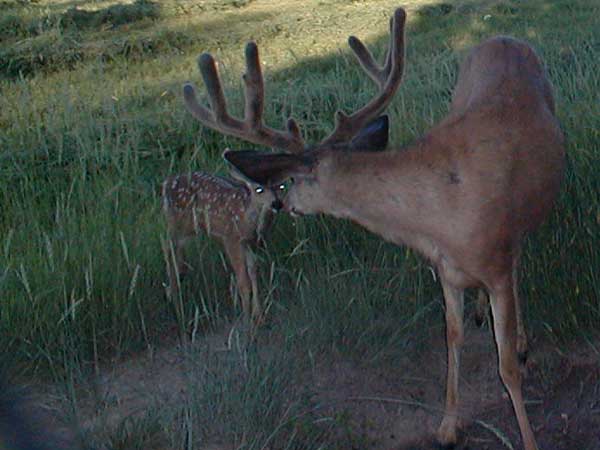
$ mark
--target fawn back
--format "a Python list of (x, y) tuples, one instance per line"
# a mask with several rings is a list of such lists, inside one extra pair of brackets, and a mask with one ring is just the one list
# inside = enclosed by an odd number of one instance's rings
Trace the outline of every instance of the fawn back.
[(232, 240), (254, 244), (266, 234), (273, 220), (274, 211), (280, 209), (282, 204), (271, 189), (264, 188), (260, 184), (202, 172), (193, 172), (188, 174), (170, 176), (164, 181), (162, 190), (163, 206), (170, 235), (174, 239), (184, 241), (202, 231), (221, 241)]

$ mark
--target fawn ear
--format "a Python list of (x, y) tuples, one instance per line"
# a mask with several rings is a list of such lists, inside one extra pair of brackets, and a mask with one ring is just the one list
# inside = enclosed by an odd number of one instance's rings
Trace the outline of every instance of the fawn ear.
[(263, 185), (268, 185), (282, 182), (292, 176), (310, 172), (313, 166), (314, 158), (309, 155), (303, 154), (273, 153), (268, 153), (250, 150), (243, 150), (239, 151), (225, 150), (222, 157), (242, 175), (256, 183)]
[(382, 151), (387, 147), (389, 135), (389, 119), (387, 115), (383, 115), (364, 126), (351, 141), (348, 147), (348, 150), (353, 151)]
[(248, 186), (253, 185), (255, 185), (260, 184), (252, 180), (247, 177), (235, 167), (229, 164), (227, 168), (228, 170), (229, 176), (235, 180), (244, 184)]
[(255, 186), (257, 183), (247, 177), (236, 168), (233, 166), (229, 165), (228, 168), (229, 174), (231, 178), (244, 184), (249, 186), (254, 184)]
[[(234, 179), (246, 185), (257, 184), (257, 183), (250, 179), (241, 172), (232, 164), (227, 164), (228, 171), (230, 176)], [(223, 158), (227, 161), (225, 157), (225, 153), (232, 151), (227, 147), (222, 154)]]

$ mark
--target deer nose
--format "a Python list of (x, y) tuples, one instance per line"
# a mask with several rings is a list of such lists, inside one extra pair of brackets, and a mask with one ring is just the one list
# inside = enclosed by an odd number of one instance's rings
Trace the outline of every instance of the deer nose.
[(277, 199), (272, 202), (272, 209), (276, 211), (277, 211), (281, 210), (284, 206), (283, 202), (281, 200)]

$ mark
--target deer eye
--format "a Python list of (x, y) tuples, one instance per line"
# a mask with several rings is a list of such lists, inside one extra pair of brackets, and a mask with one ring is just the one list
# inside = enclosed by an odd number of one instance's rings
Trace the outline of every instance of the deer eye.
[(280, 184), (279, 186), (279, 190), (284, 191), (285, 191), (287, 187), (286, 184)]
[(264, 188), (263, 188), (259, 186), (260, 187), (255, 188), (255, 192), (258, 194), (262, 194), (264, 192)]

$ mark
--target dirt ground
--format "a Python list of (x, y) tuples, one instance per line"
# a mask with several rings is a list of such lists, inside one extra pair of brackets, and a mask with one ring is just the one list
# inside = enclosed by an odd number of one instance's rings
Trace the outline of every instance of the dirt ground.
[[(358, 369), (342, 362), (323, 370), (317, 377), (320, 394), (332, 404), (332, 409), (343, 409), (351, 415), (354, 428), (364, 434), (364, 442), (371, 443), (365, 448), (392, 450), (428, 450), (439, 449), (434, 437), (442, 417), (445, 395), (446, 357), (445, 343), (440, 335), (432, 338), (427, 352), (411, 365), (403, 364), (403, 373), (394, 373), (372, 369)], [(600, 450), (600, 365), (598, 356), (585, 351), (574, 351), (569, 356), (560, 354), (550, 348), (538, 348), (534, 347), (528, 359), (524, 391), (529, 416), (540, 448), (550, 450)], [(496, 351), (489, 331), (472, 328), (468, 330), (461, 361), (461, 379), (460, 390), (462, 410), (463, 430), (457, 450), (501, 450), (522, 448), (518, 426), (508, 397), (497, 374)]]
[[(352, 449), (405, 450), (422, 450), (439, 449), (434, 439), (436, 429), (441, 420), (445, 395), (446, 352), (442, 328), (439, 335), (430, 337), (419, 357), (402, 362), (399, 370), (360, 366), (342, 359), (323, 361), (307, 376), (307, 385), (311, 386), (314, 403), (320, 405), (319, 414), (324, 417), (344, 417), (343, 426), (332, 431), (344, 448)], [(588, 348), (575, 349), (567, 355), (559, 353), (551, 347), (534, 342), (529, 356), (524, 390), (529, 416), (541, 450), (600, 450), (600, 357)], [(108, 430), (126, 418), (144, 412), (152, 403), (177, 401), (186, 383), (186, 359), (175, 345), (156, 352), (152, 358), (143, 355), (104, 371), (93, 384), (94, 395), (80, 403), (80, 426), (85, 429), (102, 427)], [(457, 450), (501, 450), (522, 448), (518, 428), (511, 405), (497, 374), (496, 353), (490, 331), (468, 326), (461, 364), (461, 395), (463, 430)], [(57, 416), (56, 402), (47, 393), (37, 395), (33, 404), (42, 404), (50, 422)], [(224, 332), (203, 338), (214, 351), (227, 351), (228, 333)], [(74, 437), (63, 427), (64, 444), (69, 445)]]

